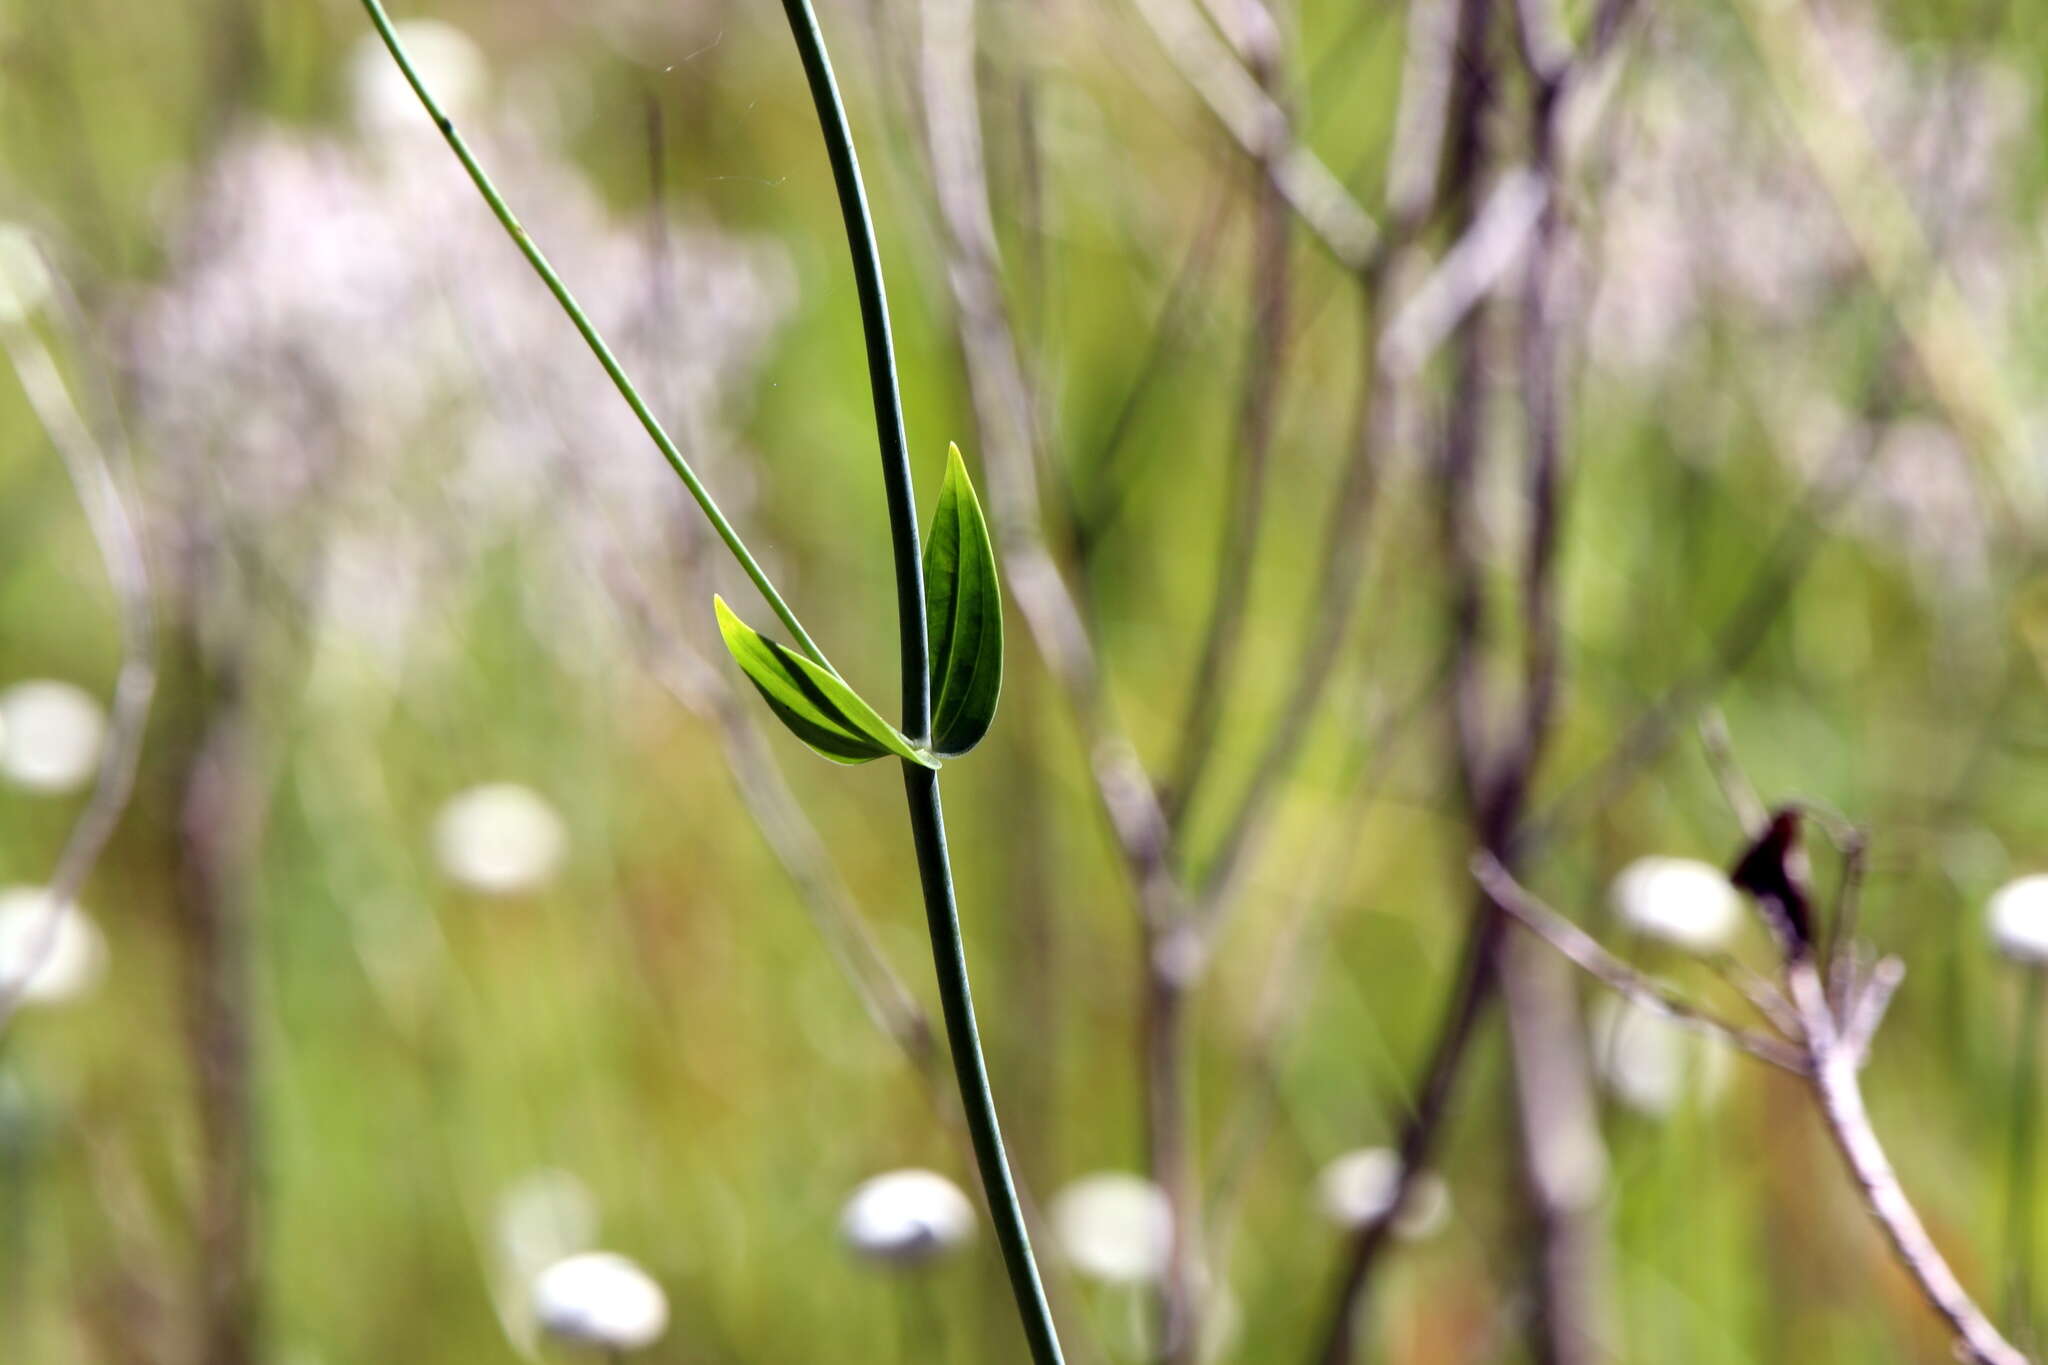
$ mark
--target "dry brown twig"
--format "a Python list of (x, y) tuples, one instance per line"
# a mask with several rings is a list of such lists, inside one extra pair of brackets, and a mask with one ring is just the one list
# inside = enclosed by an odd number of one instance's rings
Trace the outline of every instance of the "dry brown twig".
[[(1627, 965), (1522, 886), (1500, 862), (1482, 850), (1473, 857), (1473, 875), (1488, 896), (1517, 922), (1605, 986), (1634, 1003), (1722, 1039), (1807, 1081), (1832, 1142), (1845, 1160), (1868, 1212), (1886, 1237), (1900, 1265), (1953, 1333), (1958, 1356), (1979, 1365), (2028, 1365), (2028, 1357), (2008, 1343), (1960, 1283), (1905, 1192), (1870, 1120), (1860, 1088), (1860, 1072), (1890, 1000), (1905, 976), (1901, 960), (1887, 955), (1863, 970), (1853, 967), (1857, 946), (1837, 935), (1822, 958), (1814, 943), (1784, 942), (1783, 992), (1794, 1028), (1775, 1037), (1741, 1028), (1683, 1000)], [(1775, 874), (1804, 894), (1799, 874), (1781, 856)], [(1738, 884), (1767, 906), (1774, 893), (1738, 878)], [(1840, 995), (1832, 995), (1824, 982), (1831, 978), (1849, 983)], [(1781, 808), (1768, 829), (1798, 812)]]
[(1799, 1075), (1808, 1074), (1808, 1060), (1803, 1051), (1792, 1043), (1729, 1023), (1686, 1000), (1680, 993), (1628, 965), (1558, 912), (1526, 890), (1495, 856), (1483, 850), (1472, 855), (1471, 873), (1495, 904), (1572, 963), (1610, 989), (1649, 1012), (1730, 1044), (1772, 1065)]

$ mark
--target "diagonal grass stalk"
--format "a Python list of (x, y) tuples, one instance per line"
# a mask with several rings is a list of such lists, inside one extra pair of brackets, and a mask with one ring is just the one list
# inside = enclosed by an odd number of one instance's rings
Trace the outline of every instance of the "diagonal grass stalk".
[[(783, 0), (819, 116), (852, 251), (880, 443), (898, 598), (904, 733), (920, 748), (930, 740), (929, 646), (915, 501), (880, 259), (850, 129), (810, 0)], [(936, 770), (903, 761), (909, 814), (947, 1034), (965, 1115), (991, 1218), (1035, 1365), (1062, 1365), (1063, 1359), (1004, 1148), (974, 1013)], [(380, 0), (362, 0), (371, 21), (413, 90), (505, 230), (557, 300), (647, 432), (685, 484), (727, 547), (807, 657), (830, 666), (646, 404), (602, 337), (497, 190), (411, 63)]]
[(560, 305), (642, 426), (693, 497), (717, 534), (805, 655), (826, 668), (832, 667), (716, 503), (712, 495), (641, 396), (637, 388), (567, 286), (515, 215), (412, 63), (380, 0), (363, 0), (371, 21), (408, 83), (501, 225)]

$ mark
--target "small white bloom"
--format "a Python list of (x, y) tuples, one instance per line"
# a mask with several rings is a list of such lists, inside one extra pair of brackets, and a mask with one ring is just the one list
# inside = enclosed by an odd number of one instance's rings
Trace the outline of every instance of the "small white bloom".
[(1172, 1211), (1166, 1195), (1155, 1183), (1133, 1174), (1105, 1172), (1084, 1177), (1067, 1186), (1053, 1199), (1050, 1215), (1054, 1233), (1066, 1257), (1080, 1273), (1108, 1283), (1136, 1285), (1158, 1280), (1166, 1271), (1173, 1237)]
[(975, 1232), (975, 1211), (964, 1191), (945, 1177), (929, 1170), (903, 1169), (875, 1176), (857, 1187), (845, 1205), (840, 1218), (841, 1236), (857, 1254), (886, 1263), (917, 1264), (932, 1260), (968, 1242)]
[(54, 286), (49, 271), (33, 235), (20, 224), (0, 221), (0, 325), (13, 325), (27, 320), (47, 302)]
[(0, 993), (30, 1003), (58, 1003), (88, 993), (104, 975), (107, 954), (104, 938), (89, 916), (74, 905), (54, 908), (49, 893), (43, 888), (17, 886), (0, 890)]
[[(1357, 1228), (1380, 1218), (1392, 1202), (1400, 1166), (1398, 1154), (1384, 1147), (1355, 1150), (1332, 1160), (1323, 1170), (1318, 1181), (1319, 1202), (1326, 1216), (1343, 1228)], [(1451, 1201), (1447, 1184), (1433, 1172), (1421, 1171), (1412, 1182), (1405, 1206), (1393, 1229), (1402, 1238), (1419, 1239), (1434, 1235), (1448, 1221)]]
[(18, 787), (42, 794), (63, 794), (79, 790), (90, 781), (98, 765), (106, 730), (105, 714), (95, 697), (71, 683), (55, 680), (31, 680), (15, 684), (0, 694), (0, 773)]
[(1609, 996), (1595, 1003), (1592, 1022), (1592, 1060), (1605, 1086), (1620, 1102), (1648, 1117), (1665, 1118), (1678, 1109), (1689, 1095), (1704, 1103), (1720, 1097), (1729, 1077), (1729, 1056), (1716, 1039), (1628, 1001)]
[(660, 1338), (668, 1324), (668, 1305), (664, 1292), (650, 1276), (629, 1258), (610, 1252), (584, 1252), (554, 1263), (533, 1279), (532, 1294), (535, 1317), (543, 1330), (562, 1340), (603, 1350), (622, 1352), (642, 1349)]
[(1995, 947), (2003, 954), (2018, 961), (2039, 964), (2048, 963), (2048, 874), (2033, 874), (2016, 879), (2000, 887), (1989, 900), (1987, 916), (1989, 930)]
[(518, 1179), (500, 1194), (494, 1214), (498, 1252), (504, 1265), (523, 1280), (545, 1266), (589, 1248), (596, 1239), (599, 1224), (596, 1201), (582, 1180), (567, 1170), (540, 1169)]
[[(483, 55), (471, 38), (453, 26), (436, 20), (409, 20), (393, 25), (412, 63), (429, 90), (453, 119), (475, 112), (481, 104), (488, 82), (488, 69)], [(432, 130), (426, 112), (380, 37), (373, 32), (358, 40), (350, 59), (348, 79), (356, 124), (371, 137), (403, 132)]]
[(1741, 927), (1741, 905), (1734, 889), (1721, 870), (1698, 860), (1654, 856), (1637, 859), (1622, 870), (1613, 881), (1610, 894), (1615, 909), (1631, 929), (1693, 952), (1706, 953), (1727, 947)]
[(533, 890), (545, 883), (556, 870), (566, 849), (566, 831), (561, 819), (543, 797), (523, 785), (497, 782), (472, 788), (447, 801), (436, 819), (434, 838), (437, 860), (448, 877), (464, 887), (487, 894), (508, 895)]

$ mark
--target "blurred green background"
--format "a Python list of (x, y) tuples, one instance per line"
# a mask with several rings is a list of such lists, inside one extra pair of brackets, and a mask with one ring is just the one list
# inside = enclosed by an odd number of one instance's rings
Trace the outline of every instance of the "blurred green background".
[[(97, 421), (119, 416), (163, 618), (164, 672), (135, 800), (82, 896), (108, 947), (96, 990), (22, 1009), (0, 1050), (0, 1358), (30, 1362), (199, 1360), (218, 1150), (195, 1017), (246, 1028), (252, 1149), (238, 1172), (262, 1303), (258, 1358), (290, 1364), (514, 1359), (530, 1345), (500, 1228), (506, 1192), (537, 1169), (570, 1171), (589, 1191), (604, 1245), (634, 1256), (666, 1289), (673, 1324), (648, 1361), (1022, 1360), (993, 1243), (912, 1273), (862, 1263), (839, 1238), (841, 1203), (870, 1174), (916, 1164), (974, 1183), (949, 1105), (872, 1021), (734, 785), (716, 717), (665, 691), (649, 656), (674, 641), (735, 682), (708, 629), (714, 584), (760, 625), (768, 614), (689, 543), (694, 513), (436, 143), (364, 116), (363, 14), (344, 0), (0, 3), (0, 210), (36, 235), (77, 300), (36, 322)], [(1910, 967), (1866, 1084), (1903, 1179), (1966, 1282), (2011, 1320), (2043, 1287), (2006, 1284), (2043, 1210), (2013, 1215), (2008, 1152), (2028, 968), (1994, 953), (1982, 907), (2001, 882), (2048, 864), (2043, 580), (2048, 12), (2027, 3), (1645, 1), (1569, 140), (1564, 699), (1534, 805), (1566, 812), (1529, 881), (1620, 950), (1726, 1007), (1712, 973), (1616, 924), (1607, 883), (1646, 853), (1726, 861), (1741, 838), (1690, 729), (1711, 701), (1760, 791), (1828, 804), (1870, 833), (1864, 931)], [(821, 144), (781, 14), (766, 2), (407, 3), (463, 31), (484, 58), (466, 124), (668, 414), (686, 406), (712, 482), (842, 670), (874, 698), (894, 687), (893, 599), (854, 291)], [(1315, 1194), (1326, 1161), (1393, 1136), (1439, 1016), (1472, 893), (1439, 696), (1447, 597), (1425, 420), (1385, 449), (1365, 587), (1338, 673), (1191, 1013), (1193, 1133), (1205, 1177), (1235, 1171), (1235, 1233), (1210, 1269), (1215, 1359), (1307, 1359), (1340, 1243)], [(1118, 714), (1155, 767), (1171, 754), (1213, 580), (1246, 336), (1252, 172), (1127, 5), (985, 4), (978, 75), (1008, 295), (1043, 404), (1055, 536), (1108, 485), (1125, 497), (1088, 559), (1085, 597)], [(1861, 1210), (1796, 1084), (1744, 1060), (1658, 1114), (1603, 1097), (1608, 1359), (1661, 1362), (1938, 1360), (1946, 1348)], [(1021, 1177), (1041, 1201), (1085, 1172), (1143, 1166), (1139, 951), (1132, 902), (1061, 696), (1014, 612), (1004, 710), (987, 745), (946, 771), (952, 839), (986, 1045)], [(1362, 313), (1342, 272), (1296, 229), (1293, 326), (1239, 687), (1184, 857), (1199, 868), (1284, 696), (1354, 418)], [(949, 438), (979, 457), (917, 121), (916, 5), (865, 0), (824, 6), (866, 163), (893, 294), (913, 451), (928, 510)], [(1504, 1048), (1494, 1019), (1462, 1084), (1442, 1159), (1452, 1217), (1394, 1254), (1374, 1293), (1375, 1360), (1524, 1360), (1525, 1258)], [(120, 660), (115, 605), (64, 470), (17, 387), (0, 379), (0, 683), (55, 677), (106, 699)], [(1281, 9), (1286, 80), (1304, 141), (1377, 212), (1409, 30), (1402, 6), (1311, 0)], [(892, 968), (929, 1010), (932, 970), (893, 770), (828, 766), (776, 730), (767, 747)], [(1810, 26), (1910, 213), (1903, 293), (1945, 275), (1973, 346), (1956, 387), (1925, 378), (1948, 337), (1872, 280), (1858, 163), (1783, 80), (1773, 47)], [(460, 885), (435, 834), (445, 802), (486, 782), (529, 787), (561, 820), (560, 861), (509, 895)], [(226, 723), (250, 825), (210, 892), (190, 890), (192, 765)], [(0, 790), (0, 882), (44, 883), (84, 796)], [(1068, 1276), (1047, 1248), (1078, 1359), (1142, 1355), (1140, 1294)], [(1511, 367), (1501, 364), (1488, 572), (1508, 605), (1521, 509)], [(1668, 691), (1695, 678), (1670, 744), (1610, 788), (1583, 783)], [(649, 212), (682, 224), (676, 291), (661, 293)], [(1994, 393), (2002, 442), (1959, 420), (1957, 394)], [(223, 951), (190, 899), (228, 906)], [(518, 452), (547, 445), (554, 461), (519, 484)], [(1862, 451), (1838, 495), (1826, 475), (1841, 448)], [(394, 261), (435, 254), (433, 289)], [(646, 594), (621, 610), (622, 561)]]

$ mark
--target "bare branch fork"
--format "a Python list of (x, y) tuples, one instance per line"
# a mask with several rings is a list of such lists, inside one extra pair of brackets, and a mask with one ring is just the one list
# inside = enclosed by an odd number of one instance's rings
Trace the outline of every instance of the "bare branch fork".
[[(1773, 1034), (1744, 1029), (1687, 1002), (1619, 959), (1526, 889), (1490, 852), (1475, 853), (1471, 869), (1482, 890), (1501, 911), (1608, 988), (1640, 1006), (1726, 1041), (1807, 1081), (1830, 1136), (1897, 1260), (1952, 1332), (1958, 1356), (1977, 1365), (2028, 1365), (2029, 1358), (2006, 1340), (1963, 1287), (1908, 1198), (1872, 1125), (1860, 1088), (1859, 1073), (1905, 968), (1896, 956), (1864, 966), (1857, 945), (1843, 933), (1834, 934), (1822, 959), (1812, 939), (1798, 928), (1797, 904), (1807, 897), (1803, 879), (1789, 865), (1800, 812), (1783, 807), (1746, 854), (1733, 879), (1758, 902), (1784, 951), (1782, 979), (1764, 1012), (1773, 1022)], [(1844, 848), (1852, 867), (1863, 857), (1859, 839)]]
[(1136, 0), (1137, 10), (1187, 84), (1192, 87), (1241, 149), (1255, 161), (1315, 240), (1345, 269), (1363, 274), (1380, 244), (1380, 228), (1322, 160), (1295, 138), (1292, 119), (1241, 60), (1239, 53), (1213, 30), (1191, 0)]

